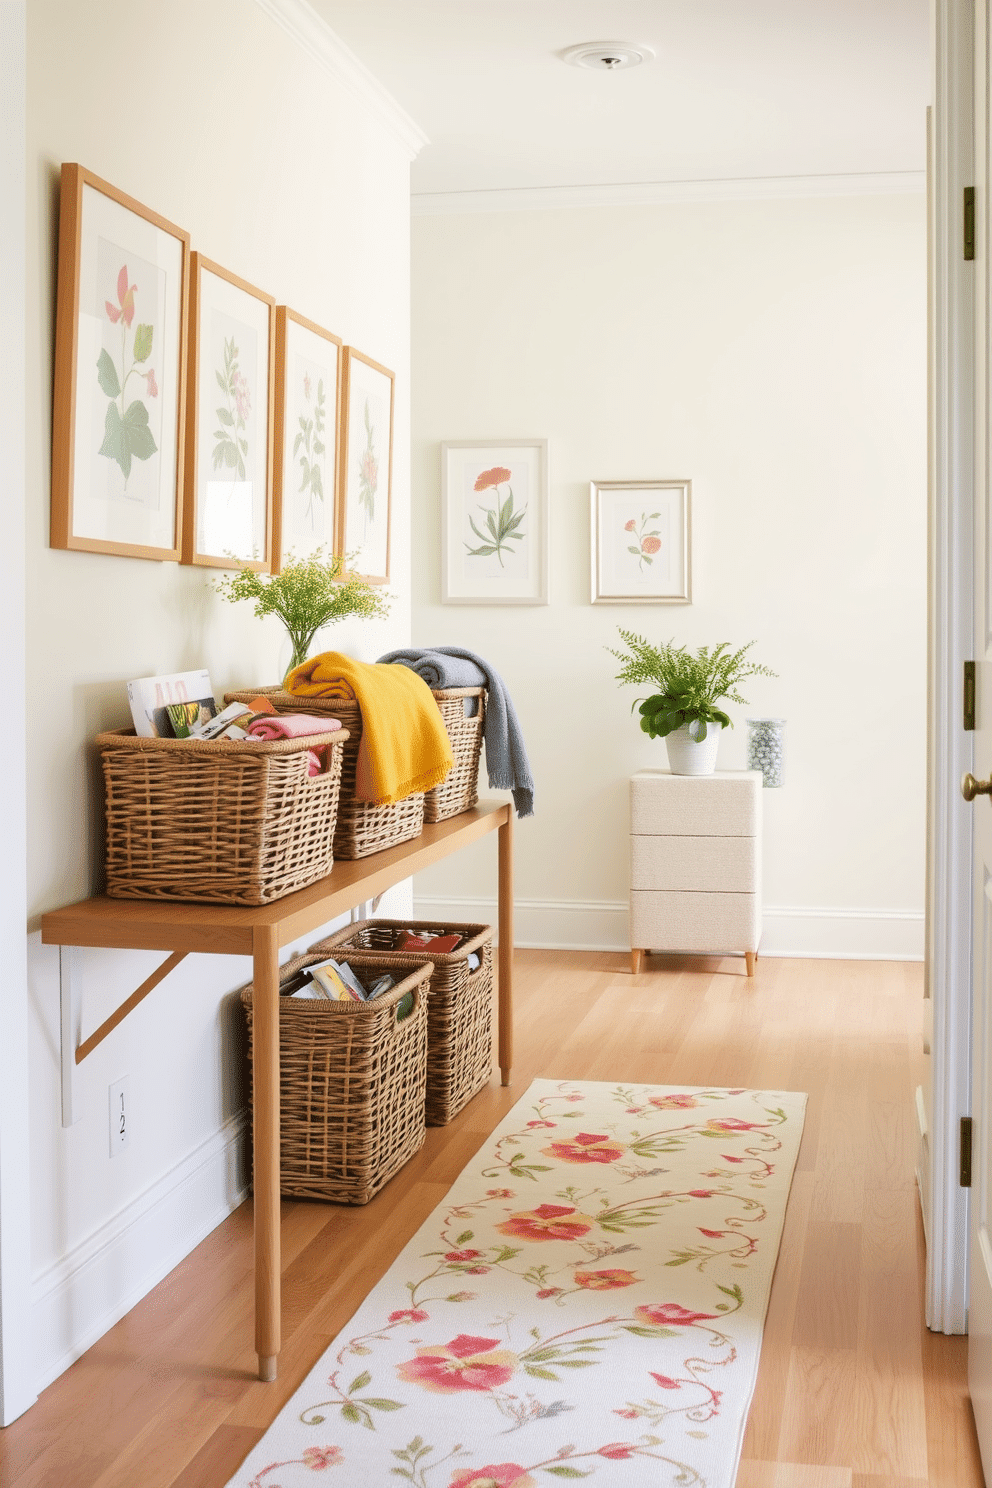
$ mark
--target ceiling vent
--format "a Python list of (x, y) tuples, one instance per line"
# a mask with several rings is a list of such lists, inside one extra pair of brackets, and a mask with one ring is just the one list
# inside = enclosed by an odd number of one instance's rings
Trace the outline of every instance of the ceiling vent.
[(562, 60), (577, 67), (610, 72), (623, 70), (654, 59), (654, 50), (642, 44), (610, 40), (584, 43), (569, 47), (560, 54)]

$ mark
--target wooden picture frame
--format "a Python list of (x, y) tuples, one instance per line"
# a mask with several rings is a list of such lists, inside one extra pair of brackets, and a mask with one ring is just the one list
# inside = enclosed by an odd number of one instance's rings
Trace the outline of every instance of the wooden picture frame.
[(342, 339), (285, 306), (277, 306), (275, 324), (275, 384), (273, 472), (272, 572), (278, 573), (289, 555), (304, 559), (320, 548), (330, 553), (337, 541)]
[(186, 428), (186, 485), (182, 563), (226, 569), (244, 568), (267, 572), (271, 568), (275, 333), (275, 299), (198, 252), (191, 253), (189, 309), (189, 365)]
[(65, 162), (61, 171), (61, 182), (53, 410), (50, 544), (53, 548), (178, 561), (182, 528), (190, 234), (75, 162)]
[(614, 604), (691, 604), (691, 480), (662, 480), (590, 482), (591, 554), (591, 603)]
[(442, 603), (449, 604), (508, 605), (548, 605), (550, 582), (549, 501), (550, 483), (549, 440), (529, 439), (447, 441), (441, 445), (442, 501), (441, 564)]
[[(395, 373), (348, 345), (343, 350), (340, 434), (338, 552), (353, 555), (350, 567), (372, 583), (387, 583), (390, 576), (391, 492)], [(385, 507), (382, 503), (383, 465), (386, 471)], [(383, 450), (384, 435), (388, 424), (388, 448)]]

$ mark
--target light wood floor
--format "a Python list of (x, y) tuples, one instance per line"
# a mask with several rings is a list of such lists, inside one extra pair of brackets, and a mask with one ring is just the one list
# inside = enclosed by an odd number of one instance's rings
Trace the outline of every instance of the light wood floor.
[(422, 1152), (364, 1209), (290, 1203), (283, 1205), (284, 1343), (277, 1385), (262, 1385), (253, 1377), (251, 1207), (246, 1203), (0, 1436), (0, 1482), (7, 1488), (220, 1488), (495, 1123), (536, 1076), (806, 1090), (809, 1110), (772, 1297), (737, 1488), (980, 1488), (982, 1478), (966, 1384), (966, 1340), (928, 1334), (922, 1323), (923, 1240), (914, 1182), (915, 1140), (913, 1093), (921, 1074), (921, 968), (917, 965), (759, 959), (755, 980), (746, 980), (742, 960), (651, 957), (642, 976), (630, 977), (625, 956), (522, 951), (517, 958), (516, 1055), (512, 1090), (493, 1084), (448, 1128), (430, 1130)]

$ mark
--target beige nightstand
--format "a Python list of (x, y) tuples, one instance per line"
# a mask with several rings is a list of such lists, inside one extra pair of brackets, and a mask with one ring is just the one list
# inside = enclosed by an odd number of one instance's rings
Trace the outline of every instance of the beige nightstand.
[(719, 771), (707, 776), (680, 776), (661, 769), (640, 771), (631, 778), (631, 877), (630, 910), (631, 966), (634, 974), (642, 969), (644, 953), (650, 949), (703, 953), (743, 953), (749, 976), (753, 976), (761, 929), (761, 888), (760, 871), (762, 776), (758, 771)]

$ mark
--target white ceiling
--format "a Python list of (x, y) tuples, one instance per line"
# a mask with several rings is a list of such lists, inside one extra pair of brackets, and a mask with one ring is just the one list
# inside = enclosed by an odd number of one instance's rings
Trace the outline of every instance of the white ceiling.
[[(311, 0), (318, 12), (430, 138), (411, 169), (415, 194), (739, 179), (918, 172), (924, 168), (929, 36), (928, 0)], [(637, 41), (655, 49), (655, 62), (612, 74), (566, 66), (556, 54), (572, 44), (603, 39)]]

